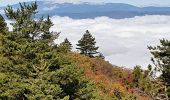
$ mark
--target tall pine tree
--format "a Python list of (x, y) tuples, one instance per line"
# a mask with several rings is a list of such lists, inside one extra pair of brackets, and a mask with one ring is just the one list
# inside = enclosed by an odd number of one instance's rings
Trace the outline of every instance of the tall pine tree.
[(96, 43), (95, 38), (91, 35), (89, 31), (87, 30), (85, 34), (83, 36), (78, 42), (77, 46), (78, 46), (76, 49), (80, 50), (80, 54), (83, 54), (90, 57), (94, 57), (94, 55), (98, 53), (97, 51), (99, 47), (96, 47)]

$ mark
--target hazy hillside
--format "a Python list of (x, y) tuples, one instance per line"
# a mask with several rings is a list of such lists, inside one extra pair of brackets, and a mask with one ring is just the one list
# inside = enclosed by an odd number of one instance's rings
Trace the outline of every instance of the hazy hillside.
[[(44, 1), (39, 1), (37, 2), (39, 6), (38, 5), (39, 16), (43, 16), (41, 15), (48, 16), (46, 15), (55, 16), (55, 15), (62, 16), (68, 16), (72, 18), (79, 19), (89, 18), (93, 18), (101, 16), (107, 16), (111, 18), (119, 19), (126, 18), (131, 18), (136, 16), (153, 15), (170, 15), (170, 7), (142, 7), (144, 8), (133, 6), (128, 4), (118, 3), (109, 3), (97, 5), (93, 4), (86, 3), (78, 4), (65, 3), (61, 4), (56, 3), (52, 3)], [(15, 8), (19, 7), (18, 6), (17, 4), (12, 6)], [(4, 7), (1, 7), (0, 10), (4, 9)], [(29, 3), (31, 3), (30, 1)]]
[[(96, 44), (96, 39), (92, 35), (89, 30), (86, 30), (82, 37), (77, 43), (76, 52), (72, 50), (73, 47), (71, 42), (65, 37), (64, 41), (57, 45), (54, 41), (60, 36), (61, 32), (51, 32), (50, 29), (53, 25), (53, 23), (49, 16), (46, 18), (33, 19), (36, 15), (37, 10), (37, 6), (36, 2), (29, 4), (21, 4), (16, 11), (15, 8), (9, 7), (6, 8), (6, 16), (8, 20), (12, 20), (13, 30), (10, 32), (4, 19), (2, 15), (0, 15), (0, 99), (3, 100), (168, 100), (170, 97), (170, 63), (169, 65), (170, 57), (170, 41), (165, 39), (160, 40), (160, 44), (157, 46), (147, 46), (153, 56), (152, 61), (156, 67), (151, 66), (153, 65), (148, 65), (146, 70), (142, 69), (140, 65), (134, 66), (134, 69), (127, 69), (117, 66), (115, 66), (106, 61), (104, 55), (98, 51), (99, 48)], [(162, 71), (161, 75), (156, 77), (156, 73)], [(127, 7), (127, 4), (122, 7)]]

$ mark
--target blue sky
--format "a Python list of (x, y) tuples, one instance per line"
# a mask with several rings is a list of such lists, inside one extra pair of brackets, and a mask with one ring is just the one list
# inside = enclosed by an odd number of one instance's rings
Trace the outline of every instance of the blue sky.
[[(137, 6), (170, 6), (170, 0), (54, 0), (52, 1), (59, 2), (71, 2), (75, 3), (80, 2), (92, 2), (99, 3), (103, 2), (110, 3), (126, 3), (131, 4)], [(36, 1), (34, 0), (0, 0), (0, 6), (5, 6), (9, 4), (12, 5), (10, 4), (15, 4), (19, 2)], [(46, 1), (48, 0), (43, 0)]]

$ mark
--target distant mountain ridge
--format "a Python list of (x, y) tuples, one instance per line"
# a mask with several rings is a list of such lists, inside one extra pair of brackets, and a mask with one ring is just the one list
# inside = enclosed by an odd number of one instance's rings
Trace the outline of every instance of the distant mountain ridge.
[[(170, 15), (170, 7), (151, 7), (153, 6), (147, 7), (137, 7), (132, 5), (120, 3), (113, 3), (99, 4), (95, 4), (83, 3), (79, 4), (65, 3), (61, 4), (48, 2), (49, 1), (37, 1), (38, 5), (39, 15), (42, 16), (42, 15), (47, 16), (47, 15), (54, 16), (58, 15), (59, 16), (67, 16), (76, 19), (94, 18), (96, 17), (105, 16), (112, 18), (118, 19), (127, 18), (131, 18), (136, 16), (153, 15)], [(18, 4), (14, 4), (16, 5), (11, 5), (15, 8), (19, 7), (18, 6)], [(1, 7), (0, 10), (4, 9), (4, 7)], [(28, 2), (26, 3), (30, 3), (32, 2)]]

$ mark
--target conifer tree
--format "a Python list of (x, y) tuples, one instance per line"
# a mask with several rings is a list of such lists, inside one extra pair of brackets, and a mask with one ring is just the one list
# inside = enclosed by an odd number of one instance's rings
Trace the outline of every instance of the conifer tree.
[(66, 38), (58, 47), (58, 50), (61, 52), (66, 52), (64, 53), (71, 52), (72, 48), (72, 45), (70, 41)]
[(1, 32), (7, 30), (7, 25), (2, 15), (0, 15), (0, 30)]
[[(20, 4), (20, 8), (18, 8), (16, 12), (10, 5), (6, 10), (6, 14), (9, 19), (14, 20), (12, 24), (14, 29), (12, 32), (5, 31), (4, 34), (0, 34), (0, 99), (3, 100), (60, 100), (64, 99), (75, 100), (88, 100), (92, 98), (97, 98), (94, 92), (96, 92), (93, 87), (94, 85), (86, 79), (83, 75), (83, 71), (77, 68), (76, 64), (71, 61), (64, 53), (58, 53), (55, 48), (51, 45), (55, 38), (49, 30), (52, 24), (49, 17), (45, 20), (41, 19), (37, 21), (30, 15), (35, 15), (37, 7), (36, 3), (30, 4), (32, 5), (28, 5), (24, 4)], [(5, 28), (5, 24), (1, 26)]]
[[(48, 39), (53, 37), (51, 36), (55, 34), (54, 33), (49, 31), (50, 27), (53, 25), (49, 17), (49, 15), (46, 20), (42, 17), (38, 20), (34, 20), (36, 14), (38, 13), (37, 8), (37, 4), (36, 2), (34, 3), (30, 4), (32, 5), (28, 5), (25, 3), (20, 3), (20, 8), (19, 8), (16, 10), (15, 10), (10, 6), (9, 6), (5, 9), (5, 13), (7, 17), (9, 20), (13, 20), (15, 22), (10, 24), (13, 26), (13, 32), (15, 32), (19, 33), (23, 35), (23, 37), (28, 38), (32, 39), (30, 40), (41, 39)], [(56, 35), (58, 35), (57, 33)]]
[(153, 58), (151, 59), (156, 67), (158, 71), (160, 71), (162, 73), (161, 77), (163, 80), (164, 84), (166, 87), (167, 94), (170, 99), (170, 40), (163, 39), (161, 40), (160, 41), (160, 45), (153, 47), (154, 46), (149, 46), (148, 48), (153, 56)]
[(139, 85), (139, 81), (141, 80), (142, 76), (142, 70), (140, 66), (135, 66), (133, 72), (132, 73), (134, 77), (134, 80), (133, 81), (136, 87), (140, 86)]
[(95, 38), (91, 35), (89, 31), (87, 30), (85, 34), (83, 36), (78, 42), (77, 46), (78, 46), (76, 49), (80, 50), (80, 54), (83, 54), (90, 57), (94, 57), (94, 53), (95, 54), (99, 53), (97, 51), (99, 47), (94, 46), (96, 45), (96, 43)]

